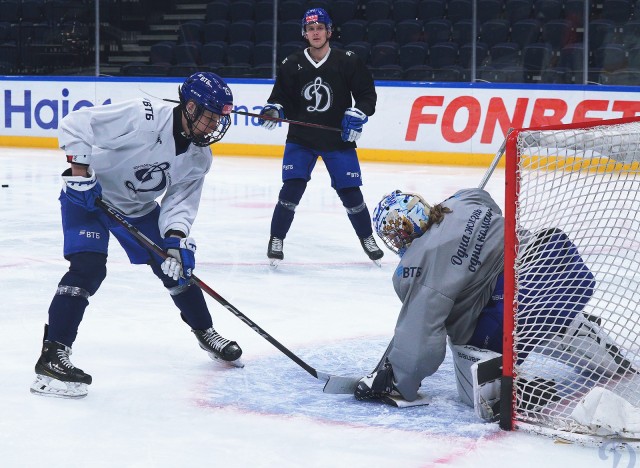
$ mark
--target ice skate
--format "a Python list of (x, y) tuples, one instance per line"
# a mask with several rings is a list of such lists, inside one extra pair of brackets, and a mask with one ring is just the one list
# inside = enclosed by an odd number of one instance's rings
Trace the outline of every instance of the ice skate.
[(81, 398), (86, 396), (88, 392), (87, 385), (91, 384), (92, 377), (73, 365), (68, 357), (72, 354), (71, 348), (56, 342), (44, 341), (41, 355), (35, 366), (36, 378), (30, 389), (31, 393), (47, 396), (66, 398)]
[(236, 367), (245, 367), (240, 359), (242, 351), (238, 344), (234, 341), (227, 340), (217, 333), (213, 327), (205, 330), (192, 330), (196, 337), (201, 348), (206, 351), (213, 360), (220, 361), (226, 364)]
[(624, 357), (619, 348), (604, 329), (600, 327), (598, 321), (587, 317), (582, 314), (578, 314), (565, 330), (551, 341), (559, 351), (585, 360), (586, 366), (592, 370), (603, 370), (610, 374), (624, 374), (629, 371), (635, 372), (630, 361)]
[(283, 260), (284, 256), (283, 251), (283, 239), (273, 236), (271, 236), (269, 240), (267, 256), (270, 260), (271, 267), (276, 268), (281, 260)]
[(365, 238), (360, 238), (360, 240), (362, 247), (369, 258), (371, 260), (379, 267), (381, 267), (380, 259), (383, 257), (384, 253), (377, 245), (373, 235), (371, 235)]

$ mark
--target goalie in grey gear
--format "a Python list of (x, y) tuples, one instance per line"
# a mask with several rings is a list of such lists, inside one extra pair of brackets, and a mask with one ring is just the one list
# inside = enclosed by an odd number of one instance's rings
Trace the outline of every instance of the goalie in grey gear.
[[(355, 391), (355, 398), (387, 400), (389, 396), (411, 401), (416, 400), (422, 380), (436, 372), (445, 358), (447, 337), (453, 345), (466, 345), (502, 353), (504, 240), (504, 220), (501, 210), (488, 193), (481, 189), (464, 189), (437, 205), (431, 206), (417, 194), (396, 191), (384, 197), (374, 211), (373, 221), (376, 232), (388, 248), (402, 257), (393, 275), (393, 285), (402, 305), (392, 340), (374, 371), (360, 380)], [(524, 261), (546, 269), (554, 282), (543, 292), (536, 288), (534, 275), (522, 277), (520, 292), (527, 295), (519, 298), (519, 306), (526, 317), (528, 341), (518, 359), (522, 360), (542, 340), (556, 340), (559, 348), (579, 348), (590, 361), (612, 372), (624, 372), (631, 366), (598, 325), (587, 320), (581, 312), (593, 293), (595, 281), (572, 242), (558, 229), (548, 229), (530, 236), (531, 240), (525, 247)], [(536, 305), (544, 299), (547, 310), (554, 309), (554, 314), (536, 314)]]
[[(229, 127), (234, 97), (225, 82), (215, 74), (202, 72), (191, 75), (179, 88), (180, 104), (176, 106), (146, 98), (81, 109), (70, 113), (62, 120), (59, 131), (59, 146), (65, 151), (70, 167), (63, 174), (63, 189), (60, 195), (65, 259), (69, 260), (69, 270), (61, 279), (49, 309), (41, 355), (35, 366), (36, 380), (31, 387), (32, 393), (72, 398), (84, 397), (93, 377), (71, 364), (69, 356), (90, 297), (95, 294), (105, 278), (109, 238), (112, 234), (123, 247), (132, 264), (147, 264), (168, 290), (183, 319), (191, 328), (199, 344), (211, 357), (231, 362), (237, 361), (242, 352), (236, 342), (225, 339), (216, 332), (202, 292), (191, 279), (195, 263), (195, 242), (189, 235), (199, 204), (205, 176), (211, 167), (212, 155), (209, 145), (222, 139)], [(143, 235), (165, 248), (169, 257), (165, 260), (140, 245), (127, 230), (108, 217), (95, 203), (99, 198), (122, 213)], [(155, 200), (162, 196), (161, 205)]]

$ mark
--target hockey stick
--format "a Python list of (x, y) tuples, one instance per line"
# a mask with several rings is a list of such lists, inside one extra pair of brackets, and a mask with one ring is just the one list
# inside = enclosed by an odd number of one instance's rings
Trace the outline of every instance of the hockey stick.
[[(342, 132), (340, 128), (326, 126), (324, 125), (294, 120), (282, 118), (259, 114), (236, 110), (232, 110), (231, 113), (253, 117), (255, 117), (266, 120), (292, 124), (309, 127), (325, 130), (337, 132)], [(180, 103), (180, 101), (171, 99), (164, 99), (164, 101), (176, 103)]]
[[(243, 322), (251, 328), (315, 378), (326, 382), (325, 386), (323, 391), (327, 393), (348, 393), (344, 387), (351, 388), (352, 377), (346, 377), (336, 376), (316, 370), (279, 342), (263, 329), (197, 277), (193, 274), (191, 277), (195, 284)], [(143, 246), (164, 259), (169, 256), (161, 247), (156, 244), (125, 219), (123, 215), (100, 199), (96, 199), (96, 205), (104, 211), (108, 216), (126, 229)]]
[(265, 115), (258, 114), (242, 111), (232, 110), (231, 113), (253, 117), (257, 117), (262, 119), (267, 120), (286, 123), (298, 125), (320, 129), (325, 130), (337, 132), (342, 132), (340, 128), (326, 126), (324, 125), (282, 118)]
[(483, 189), (490, 178), (502, 157), (506, 149), (506, 146), (509, 135), (514, 128), (509, 128), (504, 140), (502, 144), (488, 169), (487, 170), (480, 183), (478, 188)]

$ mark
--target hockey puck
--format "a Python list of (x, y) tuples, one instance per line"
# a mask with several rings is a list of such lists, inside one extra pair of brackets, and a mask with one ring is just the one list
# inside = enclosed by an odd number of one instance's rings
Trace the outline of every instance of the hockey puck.
[(10, 186), (7, 184), (2, 184), (2, 188), (7, 188)]

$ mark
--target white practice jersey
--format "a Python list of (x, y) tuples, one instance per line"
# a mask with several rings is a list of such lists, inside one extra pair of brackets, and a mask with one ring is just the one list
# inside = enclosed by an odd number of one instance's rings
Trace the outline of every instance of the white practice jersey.
[(198, 210), (205, 174), (210, 170), (212, 159), (210, 147), (199, 147), (189, 143), (185, 152), (176, 156), (176, 143), (174, 137), (174, 105), (156, 99), (140, 98), (102, 106), (82, 108), (69, 114), (62, 120), (59, 131), (59, 144), (74, 163), (87, 164), (93, 169), (102, 188), (103, 200), (129, 217), (139, 217), (147, 214), (155, 208), (157, 198), (162, 196), (159, 226), (162, 235), (169, 230), (178, 230), (188, 235)]

